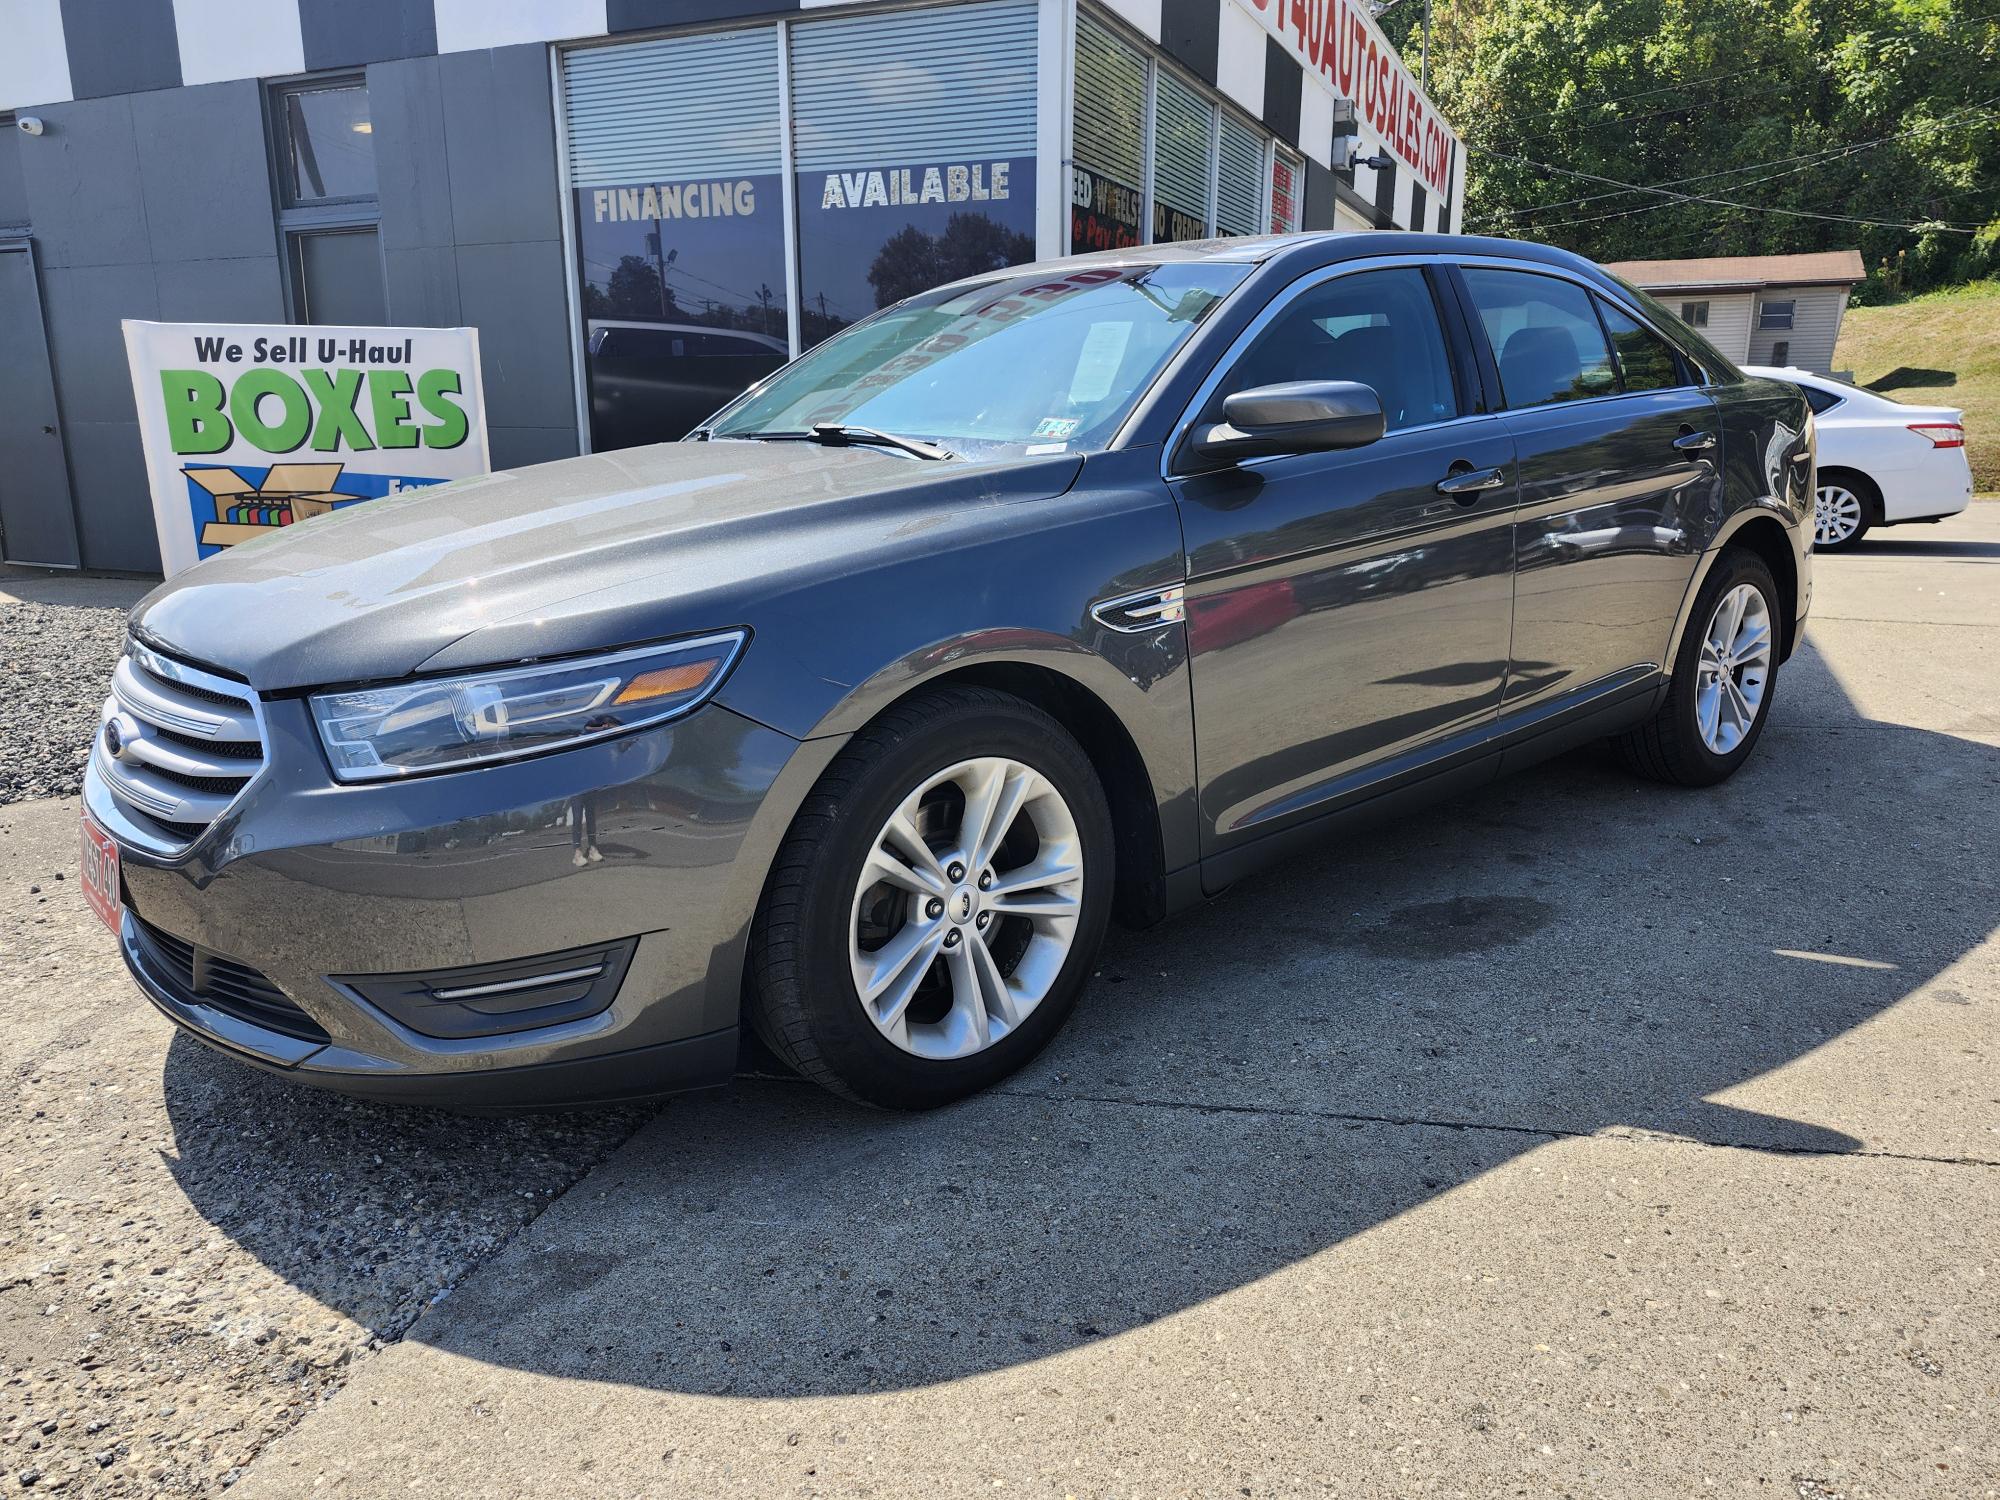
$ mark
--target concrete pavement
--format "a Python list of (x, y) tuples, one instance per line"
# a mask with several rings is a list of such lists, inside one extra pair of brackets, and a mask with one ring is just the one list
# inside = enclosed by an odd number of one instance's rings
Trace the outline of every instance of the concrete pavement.
[(1651, 788), (1587, 752), (1265, 874), (1161, 930), (1115, 936), (1072, 1027), (1008, 1088), (921, 1118), (858, 1112), (797, 1083), (763, 1078), (647, 1112), (480, 1121), (338, 1101), (253, 1075), (174, 1035), (137, 997), (59, 872), (74, 862), (73, 800), (0, 807), (0, 1065), (16, 1091), (0, 1150), (0, 1485), (74, 1494), (705, 1496), (1757, 1495), (1805, 1498), (2000, 1495), (2000, 1301), (1992, 1233), (2000, 1192), (2000, 504), (1938, 527), (1888, 531), (1855, 556), (1824, 559), (1808, 645), (1782, 672), (1771, 730), (1745, 775), (1713, 793)]
[(2000, 720), (2000, 506), (1940, 526), (1888, 533), (1858, 556), (1824, 559), (1809, 646), (1783, 673), (1772, 726), (1750, 771), (1713, 794), (1643, 787), (1595, 755), (1573, 756), (1370, 838), (1294, 862), (1159, 932), (1117, 937), (1070, 1033), (1012, 1087), (929, 1117), (866, 1115), (782, 1080), (672, 1103), (248, 1470), (243, 1493), (650, 1495), (1605, 1495), (1964, 1496), (2000, 1493), (2000, 1310), (1992, 1229), (2000, 1203)]

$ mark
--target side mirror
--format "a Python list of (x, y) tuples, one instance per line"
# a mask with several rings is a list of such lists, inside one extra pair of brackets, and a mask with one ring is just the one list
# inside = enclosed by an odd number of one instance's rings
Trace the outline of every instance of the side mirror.
[(1233, 393), (1224, 400), (1224, 422), (1195, 427), (1188, 442), (1191, 455), (1204, 464), (1228, 463), (1251, 457), (1352, 449), (1378, 440), (1385, 432), (1385, 419), (1377, 392), (1367, 385), (1346, 381), (1301, 381), (1264, 386)]

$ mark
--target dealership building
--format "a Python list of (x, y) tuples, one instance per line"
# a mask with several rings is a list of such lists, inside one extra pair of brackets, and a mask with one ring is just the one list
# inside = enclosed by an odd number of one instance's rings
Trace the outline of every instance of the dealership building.
[(151, 572), (160, 567), (121, 320), (477, 327), (492, 463), (503, 468), (678, 436), (763, 373), (883, 304), (959, 276), (1073, 251), (1304, 228), (1457, 230), (1464, 162), (1457, 138), (1356, 0), (327, 0), (11, 0), (0, 73), (0, 331), (0, 558), (13, 562)]

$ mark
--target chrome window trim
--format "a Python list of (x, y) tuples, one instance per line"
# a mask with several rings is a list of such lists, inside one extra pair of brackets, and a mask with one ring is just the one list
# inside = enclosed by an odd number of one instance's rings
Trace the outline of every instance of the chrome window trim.
[[(1252, 342), (1294, 299), (1338, 277), (1379, 269), (1434, 265), (1511, 270), (1556, 277), (1598, 296), (1668, 344), (1700, 378), (1700, 382), (1647, 391), (1617, 391), (1576, 400), (1461, 414), (1454, 418), (1402, 428), (1384, 437), (1435, 430), (1464, 423), (1530, 412), (1587, 408), (1602, 403), (1684, 390), (1702, 392), (1713, 383), (1706, 365), (1663, 331), (1620, 289), (1602, 287), (1578, 271), (1537, 261), (1497, 255), (1429, 252), (1376, 256), (1338, 262), (1305, 273), (1275, 295), (1229, 346), (1176, 420), (1162, 449), (1159, 472), (1164, 481), (1187, 477), (1174, 471), (1171, 458), (1219, 383)], [(1163, 369), (1155, 384), (1167, 380), (1200, 342), (1197, 338)], [(1122, 449), (1133, 418), (1129, 416), (1106, 450)], [(1238, 465), (1257, 466), (1287, 455), (1272, 455)], [(1474, 329), (1475, 336), (1484, 337), (1483, 329)]]

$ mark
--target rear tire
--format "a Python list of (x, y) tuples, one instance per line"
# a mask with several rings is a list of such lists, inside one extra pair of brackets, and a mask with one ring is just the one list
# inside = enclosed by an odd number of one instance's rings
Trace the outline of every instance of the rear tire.
[(1881, 498), (1873, 482), (1860, 472), (1836, 469), (1822, 470), (1818, 475), (1815, 502), (1815, 550), (1821, 552), (1840, 552), (1855, 547), (1874, 525), (1881, 523)]
[(750, 1018), (759, 1037), (796, 1072), (848, 1099), (889, 1108), (932, 1108), (980, 1090), (1019, 1069), (1046, 1045), (1074, 1009), (1106, 929), (1113, 888), (1113, 828), (1107, 801), (1086, 753), (1057, 721), (1023, 700), (981, 687), (927, 690), (889, 709), (852, 738), (809, 795), (776, 858), (752, 928)]
[(1668, 694), (1653, 718), (1617, 741), (1628, 767), (1651, 779), (1683, 786), (1711, 786), (1729, 778), (1749, 758), (1768, 721), (1776, 684), (1783, 626), (1781, 596), (1764, 561), (1746, 549), (1727, 549), (1702, 584), (1677, 654)]

